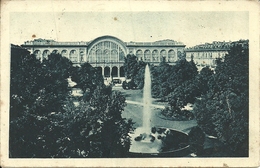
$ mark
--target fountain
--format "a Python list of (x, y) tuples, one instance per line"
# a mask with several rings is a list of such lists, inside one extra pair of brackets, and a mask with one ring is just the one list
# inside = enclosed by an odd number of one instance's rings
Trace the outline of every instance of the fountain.
[(150, 133), (151, 123), (151, 80), (149, 67), (147, 64), (145, 70), (144, 83), (143, 100), (143, 126), (145, 133)]
[(151, 79), (149, 67), (150, 66), (146, 65), (145, 72), (144, 80), (143, 99), (143, 123), (142, 127), (138, 127), (133, 134), (130, 134), (131, 138), (131, 145), (129, 151), (129, 157), (166, 157), (183, 156), (187, 155), (189, 151), (188, 138), (187, 134), (180, 131), (168, 128), (160, 127), (156, 128), (151, 126), (152, 117), (151, 112), (151, 106), (152, 102), (151, 93)]

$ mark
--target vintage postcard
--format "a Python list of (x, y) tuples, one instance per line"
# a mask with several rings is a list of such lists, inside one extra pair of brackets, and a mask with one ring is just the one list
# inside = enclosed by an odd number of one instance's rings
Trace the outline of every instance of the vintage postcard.
[(259, 167), (259, 14), (258, 1), (90, 1), (84, 0), (62, 1), (37, 1), (3, 0), (1, 6), (1, 167), (8, 167)]

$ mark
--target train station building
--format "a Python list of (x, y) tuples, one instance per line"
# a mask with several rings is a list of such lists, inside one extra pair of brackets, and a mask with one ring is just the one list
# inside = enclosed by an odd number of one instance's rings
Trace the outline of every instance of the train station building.
[(97, 67), (105, 78), (111, 77), (116, 78), (120, 78), (124, 77), (124, 72), (123, 68), (124, 60), (127, 54), (133, 54), (137, 56), (138, 60), (142, 60), (157, 65), (163, 60), (164, 60), (170, 64), (174, 64), (180, 57), (184, 52), (185, 45), (183, 43), (172, 40), (164, 40), (153, 42), (125, 42), (116, 37), (110, 36), (101, 36), (90, 41), (84, 42), (85, 41), (77, 42), (59, 42), (52, 40), (36, 39), (32, 41), (26, 41), (22, 46), (30, 51), (30, 52), (35, 54), (41, 60), (47, 57), (50, 53), (58, 53), (65, 57), (69, 58), (75, 65), (79, 65), (85, 62), (90, 63), (93, 67)]

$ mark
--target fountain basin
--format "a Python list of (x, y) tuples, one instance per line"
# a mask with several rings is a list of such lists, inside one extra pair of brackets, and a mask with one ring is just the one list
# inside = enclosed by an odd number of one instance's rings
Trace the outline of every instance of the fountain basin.
[[(132, 144), (129, 151), (128, 156), (129, 157), (137, 158), (144, 157), (181, 157), (186, 156), (190, 153), (188, 139), (188, 134), (181, 131), (169, 128), (161, 127), (157, 127), (155, 133), (152, 133), (153, 136), (156, 136), (156, 140), (152, 142), (150, 142), (146, 140), (143, 142), (142, 141), (138, 142), (134, 141), (135, 136), (139, 134), (141, 129), (137, 129), (137, 133), (131, 135)], [(158, 139), (158, 136), (162, 136), (160, 137)]]

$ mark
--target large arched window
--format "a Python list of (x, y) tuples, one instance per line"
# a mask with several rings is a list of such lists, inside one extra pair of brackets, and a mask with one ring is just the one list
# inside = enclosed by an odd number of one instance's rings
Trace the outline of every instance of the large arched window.
[(146, 62), (150, 62), (151, 60), (151, 54), (150, 50), (145, 50), (144, 55), (144, 61)]
[(159, 62), (159, 59), (158, 50), (154, 50), (152, 53), (152, 61), (155, 62)]
[(142, 60), (143, 53), (142, 50), (138, 50), (136, 51), (136, 55), (138, 59), (138, 60)]
[[(97, 43), (90, 47), (90, 49), (88, 53), (89, 56), (88, 61), (91, 62), (117, 62), (119, 61), (123, 62), (125, 57), (125, 53), (123, 50), (122, 46), (120, 46), (117, 42), (109, 41), (101, 41)], [(102, 51), (100, 54), (99, 50)]]
[(175, 53), (174, 50), (169, 50), (168, 55), (168, 62), (174, 62), (175, 57)]

